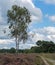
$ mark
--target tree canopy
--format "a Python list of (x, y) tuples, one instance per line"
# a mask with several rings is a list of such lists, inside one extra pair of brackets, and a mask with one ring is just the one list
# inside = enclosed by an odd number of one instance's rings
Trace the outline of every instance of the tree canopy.
[(27, 30), (28, 26), (31, 21), (30, 15), (31, 16), (29, 11), (27, 11), (29, 10), (24, 7), (22, 7), (15, 5), (13, 5), (11, 10), (8, 10), (7, 15), (8, 19), (9, 27), (11, 34), (11, 36), (15, 38), (16, 40), (16, 48), (20, 48), (17, 46), (19, 46), (19, 42), (23, 40), (23, 42), (27, 40), (28, 36)]
[(51, 41), (42, 41), (40, 40), (35, 43), (42, 49), (42, 52), (55, 52), (55, 43)]

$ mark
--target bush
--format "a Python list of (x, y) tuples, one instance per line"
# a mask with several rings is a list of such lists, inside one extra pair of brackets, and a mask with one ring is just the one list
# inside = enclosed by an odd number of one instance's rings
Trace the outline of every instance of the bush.
[(16, 49), (15, 48), (11, 48), (10, 51), (10, 53), (15, 53), (16, 51)]

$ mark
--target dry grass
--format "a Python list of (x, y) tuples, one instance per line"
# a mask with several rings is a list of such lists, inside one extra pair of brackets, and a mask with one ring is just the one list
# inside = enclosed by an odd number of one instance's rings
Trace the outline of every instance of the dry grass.
[(49, 61), (46, 59), (46, 61), (50, 64), (48, 65), (53, 65), (53, 63)]
[(55, 60), (55, 53), (48, 53), (44, 54), (45, 53), (41, 54), (43, 56), (47, 58), (49, 58)]
[(55, 53), (48, 53), (44, 54), (45, 53), (41, 54), (40, 55), (44, 57), (44, 58), (49, 64), (50, 65), (55, 65)]

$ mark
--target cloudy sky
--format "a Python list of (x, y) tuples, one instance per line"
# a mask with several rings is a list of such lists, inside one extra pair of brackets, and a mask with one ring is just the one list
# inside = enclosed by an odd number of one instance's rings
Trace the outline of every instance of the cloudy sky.
[[(35, 46), (36, 45), (35, 42), (39, 40), (46, 40), (55, 42), (55, 0), (0, 0), (0, 48), (8, 48), (15, 47), (15, 40), (10, 38), (9, 34), (8, 36), (9, 33), (7, 21), (7, 10), (12, 8), (10, 7), (15, 4), (19, 5), (17, 6), (22, 6), (23, 7), (24, 6), (30, 11), (31, 17), (32, 22), (30, 23), (29, 28), (29, 33), (28, 34), (30, 35), (30, 39), (28, 40), (26, 44), (24, 44), (20, 43), (20, 48), (30, 48), (31, 46)], [(4, 30), (6, 30), (6, 32), (4, 35)]]

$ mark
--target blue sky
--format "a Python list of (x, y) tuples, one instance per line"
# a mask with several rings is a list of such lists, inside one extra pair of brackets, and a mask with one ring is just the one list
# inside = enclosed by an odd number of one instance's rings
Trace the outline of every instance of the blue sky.
[[(43, 18), (40, 22), (36, 23), (36, 22), (32, 25), (35, 26), (37, 28), (42, 28), (48, 26), (55, 26), (55, 22), (54, 22), (48, 18), (48, 16), (54, 16), (55, 14), (55, 5), (53, 4), (44, 3), (43, 1), (39, 0), (33, 0), (34, 5), (39, 8), (41, 9), (43, 16)], [(46, 17), (46, 16), (47, 16), (47, 17)]]
[[(16, 4), (17, 5), (23, 7), (24, 6), (30, 11), (31, 17), (32, 22), (29, 24), (29, 30), (28, 34), (29, 34), (32, 41), (32, 42), (28, 39), (27, 43), (24, 45), (22, 43), (20, 44), (20, 48), (30, 48), (31, 46), (35, 46), (36, 45), (35, 42), (37, 42), (39, 40), (44, 40), (51, 41), (55, 42), (55, 0), (0, 0), (0, 48), (8, 48), (15, 47), (15, 40), (9, 37), (11, 36), (8, 36), (9, 32), (8, 26), (9, 26), (7, 23), (7, 10), (10, 9), (11, 9), (12, 5)], [(4, 30), (6, 30), (6, 34), (4, 34)]]

